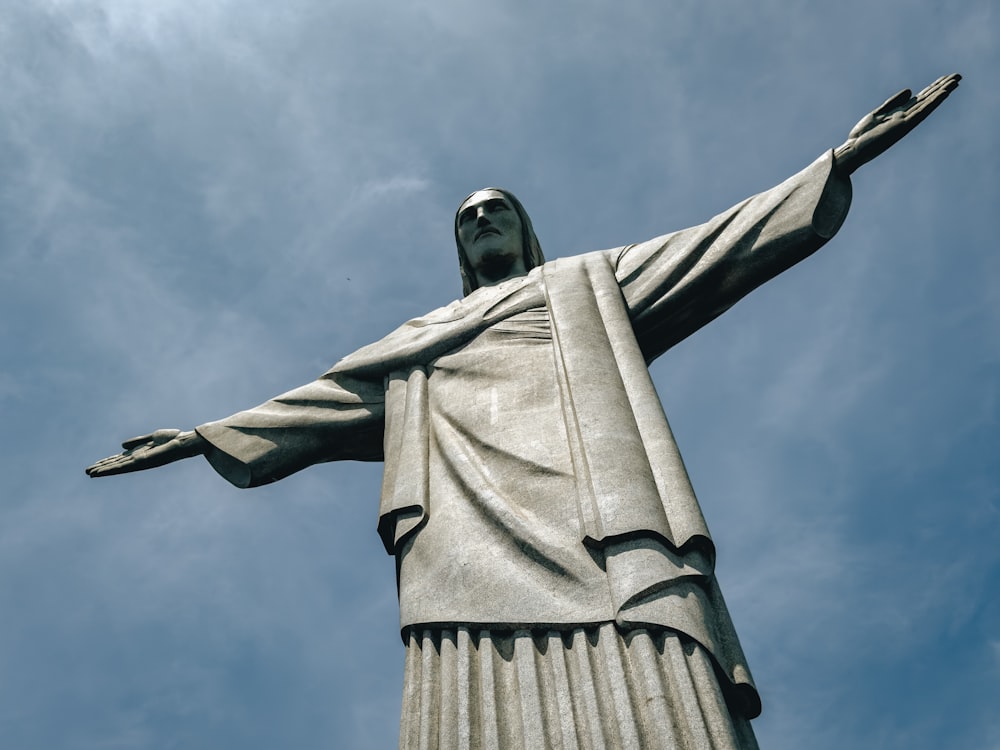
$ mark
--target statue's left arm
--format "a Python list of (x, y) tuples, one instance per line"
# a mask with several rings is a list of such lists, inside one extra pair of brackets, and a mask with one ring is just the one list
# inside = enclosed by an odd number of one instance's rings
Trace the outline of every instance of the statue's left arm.
[(725, 311), (755, 288), (812, 254), (836, 233), (846, 216), (851, 198), (850, 174), (894, 144), (921, 121), (958, 85), (959, 75), (941, 77), (914, 97), (902, 91), (860, 121), (842, 146), (827, 152), (809, 167), (770, 190), (746, 200), (702, 225), (610, 252), (637, 338), (648, 362)]

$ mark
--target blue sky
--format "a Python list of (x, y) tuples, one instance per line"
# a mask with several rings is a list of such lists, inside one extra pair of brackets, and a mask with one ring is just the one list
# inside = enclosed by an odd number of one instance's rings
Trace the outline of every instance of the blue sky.
[(375, 535), (379, 465), (321, 465), (261, 490), (235, 491), (199, 459), (141, 474), (89, 481), (82, 469), (128, 437), (161, 427), (189, 428), (258, 403), (320, 374), (341, 356), (461, 293), (450, 223), (459, 200), (484, 184), (508, 187), (525, 203), (548, 257), (618, 246), (694, 224), (780, 181), (842, 141), (853, 124), (892, 93), (956, 70), (966, 76), (959, 91), (912, 135), (856, 175), (854, 208), (832, 243), (663, 356), (652, 371), (719, 549), (718, 574), (765, 704), (755, 729), (764, 748), (1000, 748), (1000, 431), (1000, 262), (996, 248), (1000, 25), (993, 2), (801, 4), (632, 0), (563, 3), (429, 1), (37, 0), (5, 3), (0, 26), (0, 408), (4, 423), (0, 520), (0, 743), (6, 748), (386, 748), (396, 742), (402, 663), (392, 565)]

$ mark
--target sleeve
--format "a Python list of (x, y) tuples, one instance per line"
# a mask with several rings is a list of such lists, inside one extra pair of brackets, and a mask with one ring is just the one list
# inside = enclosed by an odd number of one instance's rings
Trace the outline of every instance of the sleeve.
[(382, 461), (385, 405), (384, 387), (381, 382), (355, 381), (329, 373), (315, 381), (290, 391), (252, 409), (240, 412), (225, 419), (199, 426), (195, 430), (211, 445), (205, 457), (218, 473), (237, 487), (246, 488), (274, 482), (313, 464), (337, 460)]
[(774, 188), (750, 198), (701, 225), (613, 251), (616, 273), (642, 353), (649, 362), (727, 310), (748, 293), (819, 249), (838, 230), (846, 216), (851, 200), (851, 182), (834, 171), (832, 150), (799, 173)]

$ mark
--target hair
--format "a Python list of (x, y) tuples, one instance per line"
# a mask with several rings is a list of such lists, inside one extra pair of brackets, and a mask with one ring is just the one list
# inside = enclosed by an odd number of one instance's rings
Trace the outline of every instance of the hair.
[(459, 268), (463, 286), (463, 296), (467, 296), (480, 286), (474, 271), (470, 265), (464, 249), (458, 236), (458, 218), (462, 205), (476, 193), (486, 191), (495, 191), (500, 193), (511, 203), (521, 222), (522, 236), (522, 250), (525, 269), (529, 271), (534, 267), (544, 264), (545, 260), (538, 240), (533, 229), (530, 219), (523, 206), (513, 193), (501, 188), (489, 187), (470, 193), (460, 204), (454, 221), (455, 236), (459, 260)]

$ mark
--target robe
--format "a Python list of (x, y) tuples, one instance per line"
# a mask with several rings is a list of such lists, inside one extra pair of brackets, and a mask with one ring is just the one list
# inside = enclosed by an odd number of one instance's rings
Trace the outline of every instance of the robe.
[(240, 488), (270, 483), (312, 464), (336, 460), (382, 460), (385, 466), (377, 530), (388, 553), (396, 555), (402, 632), (412, 645), (427, 633), (545, 633), (670, 632), (697, 647), (732, 711), (749, 719), (760, 713), (760, 701), (714, 574), (714, 547), (647, 368), (650, 362), (769, 279), (816, 251), (841, 225), (850, 203), (850, 181), (836, 173), (830, 151), (797, 175), (700, 225), (634, 245), (555, 260), (408, 322), (381, 340), (342, 359), (319, 379), (244, 412), (196, 428), (210, 446), (206, 458), (221, 475)]

